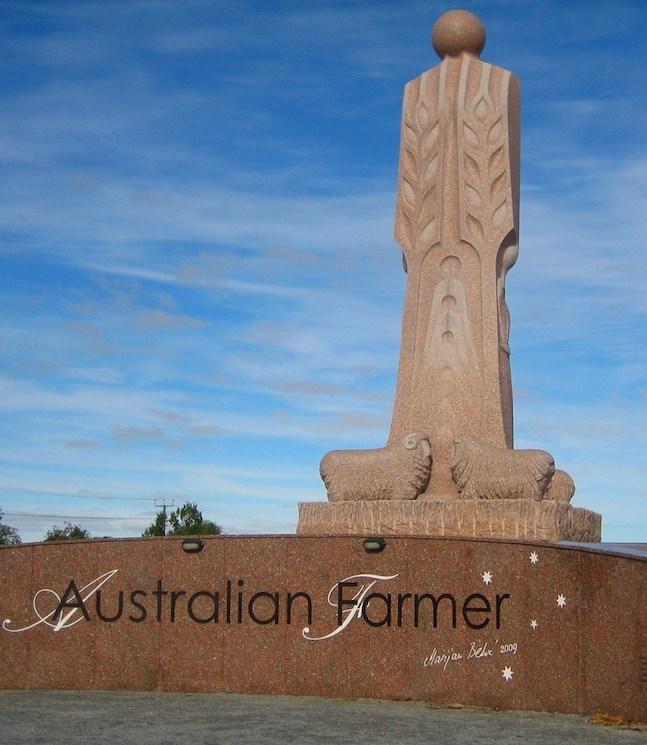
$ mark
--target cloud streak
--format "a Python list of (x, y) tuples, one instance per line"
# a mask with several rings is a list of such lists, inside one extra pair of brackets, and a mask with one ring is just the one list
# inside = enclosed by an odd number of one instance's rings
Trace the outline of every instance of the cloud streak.
[[(5, 173), (0, 222), (3, 316), (0, 320), (0, 430), (3, 469), (19, 487), (39, 485), (53, 496), (33, 494), (28, 508), (35, 513), (72, 505), (54, 494), (93, 490), (153, 499), (162, 490), (194, 501), (230, 531), (294, 530), (297, 502), (323, 498), (317, 461), (330, 448), (382, 446), (386, 438), (394, 395), (405, 275), (392, 236), (402, 85), (435, 62), (424, 28), (442, 10), (421, 2), (262, 4), (188, 2), (5, 3), (3, 100), (0, 104), (0, 157)], [(647, 524), (636, 498), (641, 485), (647, 360), (647, 302), (644, 293), (647, 173), (643, 134), (647, 116), (647, 81), (634, 73), (646, 59), (642, 35), (647, 13), (637, 2), (561, 5), (552, 1), (542, 7), (504, 2), (467, 4), (484, 17), (489, 36), (485, 58), (517, 72), (524, 87), (524, 144), (521, 255), (508, 279), (518, 444), (551, 450), (578, 481), (578, 503), (639, 527), (606, 532), (608, 539), (637, 539)], [(108, 530), (133, 535), (151, 521), (142, 513), (141, 523), (114, 520)], [(37, 538), (44, 525), (24, 519), (23, 537)], [(5, 509), (22, 503), (19, 493), (2, 500)]]

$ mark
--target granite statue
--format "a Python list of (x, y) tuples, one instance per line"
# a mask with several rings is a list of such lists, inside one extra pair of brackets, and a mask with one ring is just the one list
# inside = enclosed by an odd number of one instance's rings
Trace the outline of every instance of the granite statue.
[[(574, 492), (574, 481), (564, 471), (556, 470), (551, 454), (537, 450), (513, 450), (513, 399), (510, 362), (510, 317), (505, 294), (506, 276), (517, 260), (519, 243), (520, 83), (511, 72), (479, 59), (485, 44), (485, 31), (480, 19), (468, 11), (456, 10), (442, 15), (432, 30), (432, 43), (442, 63), (406, 84), (402, 111), (398, 190), (394, 236), (401, 249), (407, 283), (403, 315), (398, 381), (390, 432), (385, 448), (368, 451), (334, 451), (323, 458), (320, 468), (330, 502), (407, 500), (449, 503), (478, 500), (545, 501), (567, 506)], [(327, 521), (325, 508), (302, 505), (299, 531)], [(381, 506), (377, 528), (388, 508)], [(401, 445), (414, 442), (411, 452)]]

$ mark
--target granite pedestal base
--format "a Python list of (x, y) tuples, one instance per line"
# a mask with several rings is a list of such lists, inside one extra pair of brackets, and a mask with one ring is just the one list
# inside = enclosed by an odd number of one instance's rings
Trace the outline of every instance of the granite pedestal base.
[(555, 541), (599, 542), (601, 538), (601, 516), (592, 511), (553, 501), (511, 500), (462, 500), (440, 501), (414, 500), (325, 502), (300, 504), (297, 534), (302, 535), (371, 535), (420, 535), (444, 537), (455, 536)]

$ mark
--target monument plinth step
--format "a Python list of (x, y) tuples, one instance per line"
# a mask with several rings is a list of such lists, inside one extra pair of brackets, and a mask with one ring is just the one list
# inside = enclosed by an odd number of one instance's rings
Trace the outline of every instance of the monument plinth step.
[(601, 516), (592, 511), (553, 501), (517, 500), (465, 500), (439, 501), (419, 500), (390, 500), (300, 503), (297, 535), (417, 535), (445, 537), (455, 536), (489, 538), (526, 539), (553, 541), (599, 542), (601, 538)]

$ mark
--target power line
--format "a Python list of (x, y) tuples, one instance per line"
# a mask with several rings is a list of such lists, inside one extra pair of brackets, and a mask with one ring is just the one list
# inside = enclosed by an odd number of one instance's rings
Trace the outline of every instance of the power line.
[(168, 502), (164, 498), (160, 499), (155, 499), (155, 507), (162, 507), (163, 535), (166, 535), (166, 528), (168, 519), (167, 516), (167, 512), (166, 508), (170, 506), (174, 506), (174, 499), (171, 498)]
[(1, 514), (13, 517), (36, 518), (61, 519), (64, 520), (136, 520), (140, 521), (149, 519), (148, 516), (108, 516), (68, 515), (60, 515), (36, 513), (16, 512), (7, 511), (3, 510)]
[(80, 499), (115, 500), (116, 501), (144, 501), (149, 502), (156, 497), (123, 497), (111, 495), (99, 494), (95, 495), (89, 494), (75, 494), (57, 491), (49, 491), (37, 489), (24, 488), (20, 488), (9, 486), (0, 486), (0, 491), (10, 493), (12, 492), (20, 494), (35, 494), (40, 496), (73, 498)]

